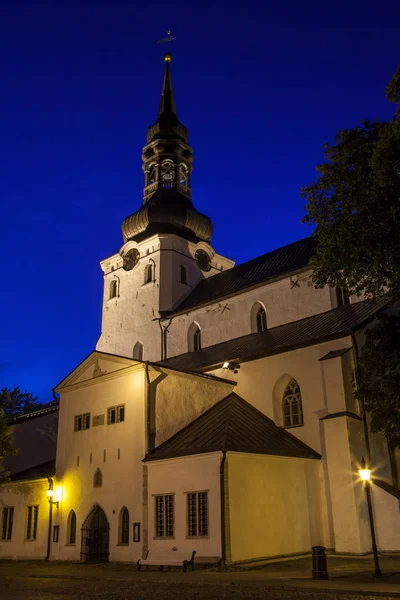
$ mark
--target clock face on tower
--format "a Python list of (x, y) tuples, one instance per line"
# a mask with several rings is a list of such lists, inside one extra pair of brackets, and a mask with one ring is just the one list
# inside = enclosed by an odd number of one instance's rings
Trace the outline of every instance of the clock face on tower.
[(133, 248), (126, 253), (123, 260), (123, 268), (126, 272), (131, 270), (135, 267), (138, 262), (140, 255), (139, 251), (135, 248)]
[(202, 271), (208, 272), (211, 268), (211, 260), (208, 254), (204, 250), (200, 249), (196, 251), (195, 255), (195, 259), (199, 267)]

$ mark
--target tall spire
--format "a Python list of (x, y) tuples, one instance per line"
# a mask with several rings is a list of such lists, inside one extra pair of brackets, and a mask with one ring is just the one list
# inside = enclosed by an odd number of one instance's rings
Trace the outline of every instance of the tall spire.
[(165, 69), (163, 82), (161, 96), (158, 113), (159, 119), (163, 114), (167, 113), (176, 115), (176, 107), (172, 83), (170, 68), (170, 63), (172, 59), (171, 54), (167, 53), (164, 57), (165, 65)]

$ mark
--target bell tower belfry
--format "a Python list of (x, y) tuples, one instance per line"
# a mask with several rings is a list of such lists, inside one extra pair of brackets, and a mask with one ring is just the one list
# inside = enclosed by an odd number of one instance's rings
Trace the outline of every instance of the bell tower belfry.
[(209, 277), (234, 265), (232, 261), (216, 254), (211, 245), (212, 223), (209, 217), (197, 211), (192, 202), (192, 186), (193, 150), (188, 144), (188, 130), (178, 119), (171, 77), (171, 54), (165, 54), (165, 68), (157, 121), (147, 129), (147, 143), (142, 152), (144, 183), (142, 206), (124, 219), (122, 226), (123, 244), (118, 253), (100, 263), (104, 274), (104, 284), (102, 332), (95, 349), (102, 351), (144, 360), (161, 360), (161, 348), (159, 319), (177, 306), (204, 277)]

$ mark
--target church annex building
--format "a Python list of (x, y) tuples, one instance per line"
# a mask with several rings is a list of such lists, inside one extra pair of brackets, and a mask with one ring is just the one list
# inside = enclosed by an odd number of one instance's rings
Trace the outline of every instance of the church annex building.
[(123, 246), (112, 256), (100, 262), (104, 277), (101, 333), (95, 350), (54, 388), (56, 401), (16, 420), (11, 429), (20, 454), (4, 461), (12, 480), (0, 487), (0, 558), (133, 562), (156, 550), (196, 551), (197, 561), (227, 563), (310, 552), (312, 546), (321, 545), (338, 553), (370, 553), (371, 541), (365, 492), (357, 470), (370, 447), (372, 474), (382, 484), (372, 486), (378, 548), (382, 552), (400, 551), (400, 503), (390, 491), (398, 487), (399, 456), (389, 451), (384, 437), (369, 433), (354, 394), (358, 381), (357, 358), (364, 331), (385, 307), (384, 303), (348, 297), (343, 289), (314, 288), (308, 263), (315, 249), (314, 238), (308, 237), (237, 266), (212, 248), (212, 222), (192, 204), (192, 149), (188, 144), (188, 129), (178, 120), (170, 72), (171, 56), (167, 54), (158, 119), (147, 131), (147, 143), (142, 152), (144, 183), (142, 206), (122, 222)]

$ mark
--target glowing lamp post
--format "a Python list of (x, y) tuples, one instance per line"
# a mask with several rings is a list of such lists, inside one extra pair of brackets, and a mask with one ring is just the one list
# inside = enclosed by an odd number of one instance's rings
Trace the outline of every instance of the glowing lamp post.
[(367, 499), (370, 527), (374, 565), (375, 570), (374, 573), (374, 577), (378, 578), (382, 577), (382, 575), (379, 564), (378, 550), (377, 549), (375, 532), (374, 519), (372, 507), (370, 484), (371, 471), (366, 464), (364, 458), (362, 458), (361, 465), (361, 469), (359, 469), (359, 474), (362, 481), (363, 481)]
[(59, 501), (53, 501), (54, 492), (53, 485), (53, 480), (50, 478), (48, 478), (49, 483), (49, 487), (47, 491), (46, 492), (49, 503), (52, 507), (52, 505), (56, 505), (57, 509), (59, 506)]

